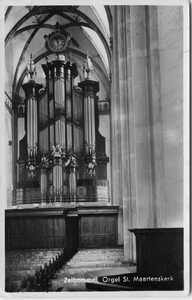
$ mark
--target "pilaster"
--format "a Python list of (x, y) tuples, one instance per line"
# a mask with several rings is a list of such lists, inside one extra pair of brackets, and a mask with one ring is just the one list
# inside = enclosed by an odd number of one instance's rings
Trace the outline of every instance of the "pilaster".
[(144, 6), (115, 6), (113, 10), (113, 45), (112, 78), (111, 120), (112, 174), (112, 200), (113, 205), (119, 205), (118, 228), (118, 244), (124, 244), (124, 259), (130, 261), (135, 261), (135, 241), (133, 235), (127, 230), (131, 228), (153, 228), (164, 224), (163, 218), (164, 210), (164, 202), (163, 189), (164, 185), (163, 156), (163, 148), (161, 114), (161, 105), (159, 71), (158, 44), (158, 23), (154, 6), (149, 10)]
[(151, 145), (152, 156), (151, 157), (152, 180), (153, 190), (153, 205), (154, 227), (166, 227), (165, 196), (165, 187), (164, 164), (164, 153), (163, 132), (162, 109), (161, 80), (160, 75), (160, 65), (159, 48), (158, 25), (158, 6), (148, 6), (145, 8), (146, 14), (146, 38), (147, 44), (148, 66), (148, 81), (149, 101), (150, 123)]

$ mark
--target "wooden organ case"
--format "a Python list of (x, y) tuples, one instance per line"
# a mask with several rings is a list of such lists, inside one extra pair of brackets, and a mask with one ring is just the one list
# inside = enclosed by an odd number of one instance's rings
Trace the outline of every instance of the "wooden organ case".
[(74, 87), (74, 79), (78, 76), (78, 72), (76, 64), (66, 60), (64, 54), (55, 54), (54, 59), (52, 61), (42, 65), (46, 78), (46, 85), (45, 87), (35, 82), (34, 69), (34, 63), (31, 56), (29, 67), (30, 80), (21, 86), (25, 92), (24, 115), (25, 133), (24, 138), (20, 141), (17, 178), (14, 188), (13, 195), (13, 205), (41, 203), (99, 202), (109, 202), (109, 184), (107, 178), (107, 164), (109, 160), (105, 152), (105, 138), (99, 133), (99, 121), (97, 103), (97, 94), (99, 90), (99, 82), (93, 81), (88, 74), (90, 73), (89, 66), (90, 60), (88, 56), (85, 62), (84, 69), (87, 74), (86, 79)]

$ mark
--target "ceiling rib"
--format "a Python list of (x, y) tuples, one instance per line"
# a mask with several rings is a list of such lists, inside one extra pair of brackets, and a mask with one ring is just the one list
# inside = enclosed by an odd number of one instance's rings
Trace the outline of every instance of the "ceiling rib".
[[(25, 45), (18, 61), (14, 76), (13, 85), (13, 96), (14, 95), (15, 90), (14, 89), (17, 78), (18, 71), (24, 56), (30, 43), (34, 37), (41, 27), (39, 25), (39, 28), (36, 28), (30, 36)], [(54, 15), (52, 14), (51, 14), (47, 16), (39, 23), (43, 24)], [(12, 95), (12, 99), (13, 97)]]
[(101, 40), (102, 41), (106, 51), (108, 58), (109, 62), (111, 57), (111, 52), (109, 47), (108, 40), (107, 42), (104, 36), (100, 30), (95, 24), (92, 20), (83, 13), (82, 12), (77, 10), (76, 8), (75, 10), (77, 14), (78, 12), (78, 15), (82, 17), (86, 22), (90, 24), (91, 28), (92, 29), (98, 34)]
[[(21, 25), (31, 17), (40, 13), (48, 13), (51, 11), (55, 14), (57, 14), (63, 17), (63, 15), (59, 10), (58, 12), (58, 7), (56, 8), (52, 7), (49, 9), (45, 9), (45, 7), (34, 7), (29, 13), (22, 18), (17, 23), (8, 34), (5, 39), (5, 44), (6, 46), (8, 42), (14, 35), (14, 34)], [(75, 13), (83, 19), (89, 24), (91, 29), (93, 29), (99, 36), (104, 46), (109, 60), (110, 60), (111, 54), (108, 43), (100, 30), (95, 24), (92, 20), (83, 13), (75, 8), (73, 9), (73, 13)], [(69, 20), (77, 26), (79, 26), (78, 22), (77, 22), (68, 16), (64, 16)], [(63, 10), (70, 12), (72, 11), (68, 8), (70, 7), (62, 6)]]
[(110, 32), (111, 34), (112, 32), (112, 16), (110, 6), (106, 5), (108, 6), (104, 6), (107, 16), (109, 24)]
[(16, 30), (27, 20), (35, 14), (37, 8), (35, 6), (31, 11), (18, 21), (15, 25), (10, 31), (7, 35), (5, 39), (5, 47), (7, 44), (13, 36)]
[[(27, 50), (31, 42), (37, 33), (41, 28), (48, 28), (54, 30), (56, 25), (44, 24), (49, 20), (55, 15), (57, 15), (70, 22), (60, 27), (64, 30), (73, 27), (78, 27), (85, 35), (85, 33), (82, 27), (86, 27), (91, 29), (97, 33), (103, 45), (109, 61), (111, 56), (111, 52), (109, 48), (109, 42), (104, 35), (98, 26), (98, 24), (96, 24), (83, 12), (77, 9), (78, 6), (33, 6), (35, 7), (30, 7), (29, 12), (20, 19), (13, 27), (6, 36), (5, 41), (5, 46), (13, 38), (24, 32), (29, 30), (33, 30), (26, 43), (18, 60), (18, 62), (15, 70), (13, 86), (13, 95), (19, 96), (19, 87), (22, 83), (25, 75), (26, 70), (22, 70), (22, 76), (18, 79), (18, 73)], [(106, 84), (109, 84), (109, 79), (106, 70), (99, 65), (95, 60), (94, 63), (96, 69), (103, 79)], [(26, 21), (30, 22), (30, 18), (35, 17), (40, 20), (40, 18), (36, 16), (40, 14), (49, 14), (44, 19), (36, 24), (27, 26), (20, 28)], [(77, 49), (71, 48), (71, 52), (82, 58), (86, 58), (86, 54), (81, 51)], [(45, 52), (39, 56), (34, 60), (38, 61), (45, 56), (51, 52), (42, 49)], [(5, 14), (7, 21), (9, 20), (9, 14), (12, 8), (9, 6)], [(98, 54), (98, 49), (96, 49), (93, 43), (90, 38), (86, 36), (89, 41), (93, 46)], [(75, 46), (79, 46), (76, 40), (72, 36), (72, 41)], [(68, 13), (72, 13), (74, 14), (73, 18), (66, 14)], [(78, 16), (75, 21), (75, 16)], [(108, 16), (110, 11), (108, 10)], [(94, 59), (91, 57), (92, 61)], [(82, 18), (82, 22), (80, 21)]]
[[(55, 30), (55, 25), (48, 24), (45, 24), (41, 25), (41, 28), (39, 28), (39, 25), (30, 25), (22, 28), (15, 32), (14, 36), (12, 37), (15, 37), (20, 34), (26, 31), (33, 29), (38, 29), (45, 28), (53, 30)], [(76, 47), (79, 47), (79, 45), (77, 41), (72, 37), (71, 39), (73, 43)], [(70, 26), (64, 27), (66, 26), (61, 26), (60, 28), (67, 34), (69, 33), (64, 30), (64, 29), (70, 27)], [(76, 26), (72, 24), (71, 26), (72, 26)]]
[(8, 7), (5, 13), (5, 21), (6, 21), (9, 15), (9, 14), (11, 11), (13, 7), (14, 6), (8, 6)]

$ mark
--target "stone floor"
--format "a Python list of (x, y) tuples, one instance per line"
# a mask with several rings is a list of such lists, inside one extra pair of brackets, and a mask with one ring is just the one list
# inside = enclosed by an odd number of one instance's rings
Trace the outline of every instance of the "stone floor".
[(115, 270), (119, 272), (128, 271), (124, 269), (125, 267), (125, 263), (123, 263), (123, 248), (119, 248), (97, 249), (83, 249), (79, 250), (75, 256), (63, 267), (57, 275), (57, 278), (54, 280), (52, 280), (52, 291), (87, 291), (86, 286), (86, 282), (96, 280), (96, 276), (94, 280), (92, 273), (97, 272), (97, 277), (100, 272), (105, 272), (109, 273)]

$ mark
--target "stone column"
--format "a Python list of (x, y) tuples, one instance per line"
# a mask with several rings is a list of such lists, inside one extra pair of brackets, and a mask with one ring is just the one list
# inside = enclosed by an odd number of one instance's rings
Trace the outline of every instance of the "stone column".
[(157, 18), (154, 8), (149, 9), (144, 6), (113, 6), (113, 46), (112, 69), (112, 85), (111, 118), (112, 180), (112, 203), (119, 206), (118, 227), (118, 244), (124, 244), (124, 259), (130, 261), (135, 261), (135, 242), (134, 238), (128, 229), (133, 228), (141, 228), (156, 227), (163, 223), (158, 219), (161, 219), (164, 211), (163, 185), (164, 175), (162, 162), (163, 160), (163, 152), (161, 115), (160, 113), (161, 109), (158, 50)]
[(165, 190), (164, 162), (164, 153), (163, 132), (162, 109), (161, 83), (160, 74), (159, 40), (158, 31), (158, 6), (148, 6), (145, 8), (146, 14), (146, 38), (147, 42), (148, 64), (148, 79), (149, 101), (150, 128), (151, 140), (151, 148), (152, 154), (151, 158), (152, 178), (153, 207), (154, 227), (166, 227), (166, 216), (165, 207), (166, 203)]
[(136, 183), (137, 220), (137, 227), (142, 228), (153, 227), (153, 215), (152, 183), (151, 162), (151, 151), (150, 120), (149, 105), (148, 82), (147, 66), (148, 60), (147, 56), (146, 33), (146, 25), (145, 6), (131, 6), (131, 41), (132, 63), (132, 73), (133, 105), (134, 125), (135, 153), (136, 178), (134, 179)]
[(112, 199), (114, 205), (119, 205), (118, 226), (118, 244), (124, 244), (124, 256), (125, 260), (133, 261), (135, 259), (134, 254), (135, 243), (134, 243), (132, 234), (129, 233), (128, 229), (136, 226), (136, 212), (135, 181), (131, 178), (136, 178), (135, 173), (134, 127), (133, 103), (132, 88), (132, 59), (131, 42), (130, 19), (130, 6), (117, 6), (113, 8), (113, 54), (112, 77), (112, 92), (111, 115), (112, 162)]

